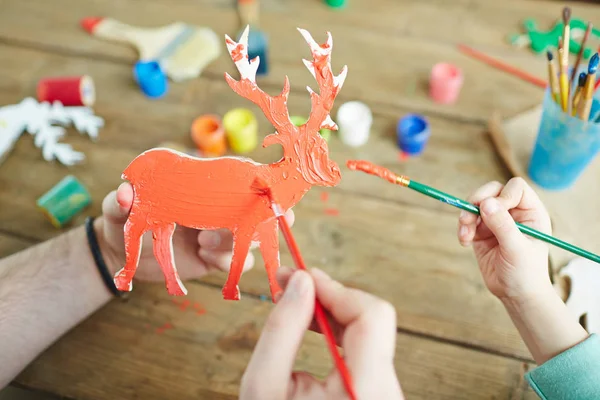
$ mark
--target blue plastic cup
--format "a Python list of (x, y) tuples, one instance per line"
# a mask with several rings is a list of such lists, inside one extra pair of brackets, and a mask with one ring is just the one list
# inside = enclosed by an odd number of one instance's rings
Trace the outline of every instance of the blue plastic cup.
[(594, 121), (600, 110), (600, 102), (594, 98), (588, 122), (577, 117), (573, 117), (562, 111), (562, 107), (553, 100), (549, 90), (546, 90), (543, 105), (543, 109), (537, 137), (530, 162), (528, 172), (531, 179), (542, 188), (549, 190), (560, 190), (568, 188), (573, 185), (584, 170), (588, 166), (600, 149), (600, 124)]
[(402, 151), (410, 155), (417, 155), (423, 152), (430, 136), (430, 131), (428, 122), (423, 116), (415, 114), (408, 114), (401, 118), (398, 122), (396, 130), (398, 145)]

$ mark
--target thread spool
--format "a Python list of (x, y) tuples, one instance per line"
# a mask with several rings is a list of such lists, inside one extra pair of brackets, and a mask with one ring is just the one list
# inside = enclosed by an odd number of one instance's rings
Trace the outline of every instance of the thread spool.
[(93, 79), (90, 76), (85, 75), (81, 76), (69, 77), (56, 77), (43, 79), (38, 82), (37, 89), (37, 93), (38, 101), (42, 102), (45, 101), (51, 103), (58, 101), (65, 106), (92, 106), (95, 102), (95, 87)]
[(339, 136), (342, 142), (347, 145), (353, 147), (357, 147), (363, 145), (368, 141), (370, 130), (372, 123), (372, 115), (371, 111), (367, 105), (358, 101), (353, 101), (342, 104), (337, 114), (337, 122), (339, 129)]
[(449, 63), (437, 63), (432, 69), (430, 77), (430, 97), (436, 102), (442, 104), (451, 104), (457, 101), (464, 79), (463, 74), (461, 69)]
[(72, 175), (68, 175), (46, 193), (37, 200), (37, 206), (56, 228), (61, 228), (91, 203), (91, 196), (85, 187)]
[[(302, 125), (307, 122), (307, 118), (299, 116), (290, 116), (290, 119), (294, 125), (298, 127)], [(328, 142), (331, 136), (331, 130), (324, 128), (319, 130), (319, 132), (322, 137)]]
[(240, 154), (244, 154), (254, 150), (257, 145), (258, 138), (257, 137), (258, 123), (252, 111), (242, 108), (238, 108), (228, 111), (223, 118), (223, 125), (230, 148), (235, 152)]
[(220, 156), (226, 153), (226, 142), (225, 133), (219, 117), (215, 115), (203, 115), (194, 120), (191, 127), (191, 137), (200, 151), (207, 156)]
[(138, 61), (134, 66), (133, 72), (135, 81), (146, 96), (152, 98), (160, 98), (167, 92), (168, 86), (168, 79), (161, 65), (156, 61)]
[(397, 126), (397, 137), (398, 145), (403, 152), (409, 155), (419, 155), (424, 149), (430, 136), (430, 129), (427, 120), (422, 116), (415, 114), (408, 114), (399, 120)]

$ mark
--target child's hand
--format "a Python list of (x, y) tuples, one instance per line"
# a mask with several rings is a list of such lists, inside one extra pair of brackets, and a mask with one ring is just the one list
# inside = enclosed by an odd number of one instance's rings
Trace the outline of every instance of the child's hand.
[(472, 245), (484, 280), (489, 290), (500, 299), (524, 300), (541, 293), (545, 293), (552, 289), (548, 271), (548, 246), (543, 242), (525, 235), (519, 231), (514, 220), (548, 234), (552, 233), (549, 216), (540, 199), (523, 178), (513, 178), (504, 186), (497, 182), (491, 182), (481, 187), (470, 196), (468, 201), (480, 207), (481, 218), (464, 210), (459, 217), (458, 237), (461, 244), (465, 246)]
[[(307, 329), (316, 325), (313, 319), (315, 300), (315, 291), (324, 308), (331, 314), (338, 343), (343, 347), (345, 359), (352, 377), (357, 399), (383, 399), (398, 400), (403, 398), (393, 363), (395, 352), (396, 324), (395, 311), (390, 304), (362, 291), (346, 288), (319, 270), (312, 270), (310, 275), (304, 271), (293, 271), (288, 268), (279, 268), (278, 279), (284, 293), (269, 316), (242, 380), (239, 399), (283, 400), (288, 399), (348, 399), (338, 372), (335, 368), (323, 382), (305, 372), (292, 372), (296, 357)], [(327, 346), (323, 339), (322, 346)]]

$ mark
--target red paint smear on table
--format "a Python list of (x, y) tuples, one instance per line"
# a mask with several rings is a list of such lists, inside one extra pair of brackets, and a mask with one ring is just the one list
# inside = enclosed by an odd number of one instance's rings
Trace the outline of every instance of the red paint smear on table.
[(160, 335), (161, 334), (163, 334), (166, 330), (173, 329), (173, 325), (170, 323), (166, 323), (160, 327), (156, 328), (155, 332)]
[(202, 315), (206, 313), (206, 309), (203, 308), (201, 304), (195, 302), (193, 306), (196, 311), (197, 316), (198, 315)]
[(332, 208), (327, 208), (324, 210), (327, 215), (334, 216), (338, 216), (340, 212), (339, 211), (338, 209)]
[(348, 160), (347, 163), (347, 167), (352, 170), (359, 170), (382, 178), (392, 183), (397, 183), (398, 176), (389, 170), (383, 167), (374, 164), (367, 161), (357, 160)]
[[(262, 91), (252, 77), (246, 76), (238, 81), (226, 74), (226, 81), (235, 92), (259, 106), (277, 132), (264, 138), (263, 147), (279, 143), (283, 148), (283, 159), (272, 164), (263, 165), (248, 159), (231, 157), (212, 159), (199, 159), (166, 149), (154, 149), (144, 152), (131, 162), (121, 176), (133, 185), (134, 199), (125, 229), (126, 264), (115, 276), (115, 283), (118, 289), (124, 291), (131, 290), (142, 244), (142, 234), (152, 230), (154, 255), (163, 271), (168, 292), (172, 295), (186, 295), (187, 291), (181, 282), (175, 265), (172, 247), (172, 238), (176, 225), (197, 229), (227, 229), (234, 232), (234, 246), (230, 271), (222, 291), (224, 299), (240, 300), (238, 284), (252, 240), (259, 241), (268, 276), (273, 300), (281, 290), (275, 278), (279, 263), (278, 224), (269, 200), (250, 187), (257, 176), (265, 181), (277, 194), (284, 212), (296, 205), (313, 185), (334, 186), (342, 180), (339, 166), (329, 158), (327, 142), (319, 134), (320, 129), (331, 125), (326, 122), (342, 83), (335, 86), (330, 64), (330, 53), (313, 46), (312, 51), (315, 76), (320, 93), (311, 92), (311, 112), (307, 122), (300, 129), (291, 122), (287, 108), (287, 99), (290, 87), (287, 77), (281, 94), (274, 97)], [(234, 61), (247, 56), (246, 43), (240, 43), (229, 53)], [(315, 41), (307, 38), (309, 45)]]
[(186, 311), (186, 310), (191, 304), (190, 300), (184, 300), (180, 305), (179, 309), (182, 311)]
[(320, 197), (322, 202), (326, 203), (328, 201), (329, 197), (329, 193), (324, 191), (322, 191)]
[(401, 161), (403, 162), (409, 159), (410, 158), (409, 154), (406, 153), (402, 151), (401, 150), (398, 154), (399, 161)]

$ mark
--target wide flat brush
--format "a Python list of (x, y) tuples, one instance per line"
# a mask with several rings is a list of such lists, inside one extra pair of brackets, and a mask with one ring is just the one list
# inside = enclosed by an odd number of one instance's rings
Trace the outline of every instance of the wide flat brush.
[[(428, 186), (411, 180), (409, 177), (396, 174), (385, 168), (371, 163), (367, 161), (357, 160), (351, 160), (347, 162), (348, 169), (357, 170), (377, 176), (390, 182), (402, 186), (407, 187), (427, 196), (431, 197), (458, 208), (480, 216), (479, 207), (463, 200)], [(600, 264), (600, 256), (548, 235), (529, 227), (516, 222), (518, 229), (523, 233), (540, 240)]]
[[(315, 318), (320, 329), (324, 335), (333, 358), (345, 388), (349, 396), (352, 400), (356, 400), (356, 397), (350, 373), (345, 362), (338, 349), (332, 329), (329, 324), (325, 311), (319, 300), (315, 297)], [(307, 269), (291, 230), (284, 216), (284, 212), (276, 199), (274, 194), (267, 182), (260, 178), (256, 178), (252, 184), (252, 188), (259, 193), (267, 196), (271, 202), (271, 206), (277, 218), (282, 233), (287, 244), (293, 259), (298, 269), (307, 270)]]

